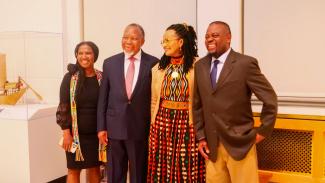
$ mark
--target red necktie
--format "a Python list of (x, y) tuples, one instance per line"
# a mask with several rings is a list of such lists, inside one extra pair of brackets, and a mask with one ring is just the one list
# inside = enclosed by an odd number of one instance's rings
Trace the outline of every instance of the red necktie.
[(134, 77), (135, 67), (134, 61), (136, 60), (132, 55), (129, 59), (130, 62), (127, 70), (125, 82), (126, 86), (126, 90), (128, 98), (129, 99), (131, 98), (132, 90), (132, 86)]

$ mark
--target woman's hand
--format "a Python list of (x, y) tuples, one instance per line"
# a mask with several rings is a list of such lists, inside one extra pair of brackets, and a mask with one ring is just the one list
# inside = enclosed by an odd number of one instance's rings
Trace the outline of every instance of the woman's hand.
[(99, 131), (98, 134), (99, 143), (102, 144), (103, 144), (107, 145), (108, 143), (107, 131)]
[(66, 151), (70, 151), (73, 140), (73, 138), (70, 132), (70, 129), (67, 129), (63, 130), (63, 141), (62, 148)]

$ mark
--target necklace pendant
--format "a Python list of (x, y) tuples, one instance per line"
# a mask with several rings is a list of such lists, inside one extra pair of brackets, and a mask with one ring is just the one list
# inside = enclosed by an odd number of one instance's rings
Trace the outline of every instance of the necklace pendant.
[(173, 77), (171, 78), (177, 78), (179, 75), (179, 73), (175, 71), (173, 71), (171, 76)]

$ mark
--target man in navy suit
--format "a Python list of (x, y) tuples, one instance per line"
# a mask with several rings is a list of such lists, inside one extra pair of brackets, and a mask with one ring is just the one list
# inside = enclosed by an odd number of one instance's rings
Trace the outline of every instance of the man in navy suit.
[(146, 182), (147, 160), (147, 142), (150, 120), (151, 81), (151, 68), (158, 62), (157, 58), (147, 54), (140, 49), (144, 42), (145, 34), (141, 26), (133, 23), (126, 27), (122, 39), (122, 44), (123, 52), (108, 58), (104, 61), (103, 68), (103, 76), (99, 95), (97, 121), (98, 136), (100, 143), (109, 145), (108, 158), (108, 178), (110, 183), (125, 183), (127, 178), (127, 172), (129, 167), (131, 183), (141, 183)]

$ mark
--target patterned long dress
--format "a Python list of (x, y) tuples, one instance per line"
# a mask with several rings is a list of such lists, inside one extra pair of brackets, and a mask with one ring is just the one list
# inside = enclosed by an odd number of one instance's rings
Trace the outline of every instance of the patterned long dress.
[(159, 109), (154, 122), (150, 127), (149, 144), (148, 173), (147, 181), (163, 183), (168, 182), (175, 182), (179, 183), (186, 182), (205, 182), (205, 173), (204, 160), (199, 154), (194, 132), (193, 124), (189, 124), (189, 109), (172, 109), (166, 108), (161, 105), (163, 100), (181, 102), (189, 102), (189, 83), (183, 70), (183, 64), (170, 64), (167, 69), (161, 88), (161, 96)]

